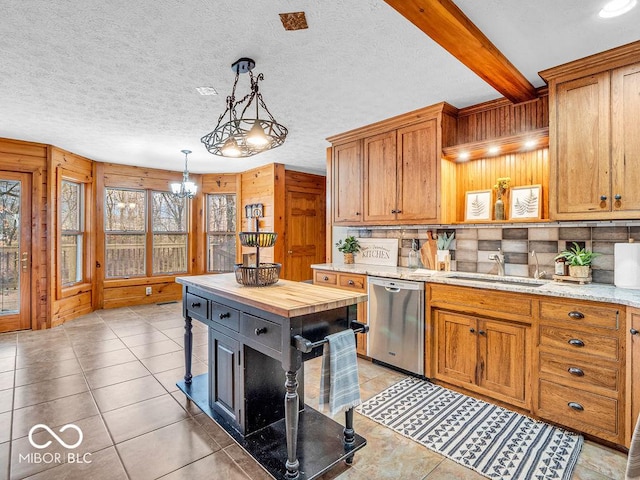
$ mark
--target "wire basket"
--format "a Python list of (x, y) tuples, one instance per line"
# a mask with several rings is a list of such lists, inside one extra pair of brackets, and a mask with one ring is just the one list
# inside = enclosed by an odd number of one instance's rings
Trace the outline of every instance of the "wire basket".
[(247, 286), (265, 286), (274, 284), (278, 282), (281, 265), (280, 263), (261, 263), (259, 267), (251, 266), (244, 266), (241, 264), (235, 264), (234, 269), (236, 280), (239, 284)]
[(275, 243), (277, 237), (277, 233), (273, 232), (239, 232), (238, 234), (241, 244), (246, 247), (272, 247)]

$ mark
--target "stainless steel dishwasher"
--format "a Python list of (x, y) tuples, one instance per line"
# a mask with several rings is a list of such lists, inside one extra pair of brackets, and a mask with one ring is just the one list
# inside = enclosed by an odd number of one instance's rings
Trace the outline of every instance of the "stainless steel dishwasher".
[(398, 280), (378, 277), (368, 277), (368, 321), (370, 329), (368, 336), (368, 355), (373, 359), (378, 361), (424, 377), (424, 282), (419, 282)]

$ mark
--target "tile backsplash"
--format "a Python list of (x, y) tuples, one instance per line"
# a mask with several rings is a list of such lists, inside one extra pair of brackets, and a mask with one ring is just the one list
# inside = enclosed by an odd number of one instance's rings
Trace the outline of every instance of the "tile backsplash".
[(398, 238), (400, 242), (398, 265), (407, 267), (409, 251), (414, 238), (421, 247), (427, 238), (427, 231), (438, 233), (455, 231), (455, 239), (450, 248), (452, 258), (458, 271), (485, 273), (497, 273), (497, 264), (488, 258), (490, 254), (495, 253), (501, 249), (505, 257), (505, 274), (514, 276), (533, 277), (537, 262), (530, 252), (535, 251), (539, 265), (539, 271), (546, 273), (545, 278), (551, 278), (554, 272), (554, 258), (560, 252), (570, 247), (574, 241), (600, 255), (593, 260), (592, 271), (593, 281), (599, 283), (614, 284), (614, 244), (632, 239), (640, 243), (640, 221), (618, 224), (609, 222), (582, 224), (557, 223), (541, 225), (513, 226), (486, 226), (388, 227), (373, 227), (365, 229), (339, 228), (339, 232), (334, 231), (334, 237), (340, 238), (340, 233), (362, 237)]

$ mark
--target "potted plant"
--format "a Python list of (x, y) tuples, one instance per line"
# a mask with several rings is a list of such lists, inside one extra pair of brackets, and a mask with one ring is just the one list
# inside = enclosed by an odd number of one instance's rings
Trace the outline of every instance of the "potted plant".
[(569, 275), (572, 277), (581, 278), (585, 278), (589, 277), (592, 260), (601, 254), (590, 251), (585, 248), (581, 248), (576, 242), (573, 242), (573, 248), (563, 251), (554, 258), (564, 258), (569, 265)]
[(354, 264), (354, 253), (359, 252), (360, 250), (360, 245), (357, 238), (353, 236), (348, 236), (343, 240), (339, 240), (336, 244), (338, 250), (344, 254), (344, 264)]
[(449, 236), (446, 232), (437, 234), (436, 244), (437, 250), (436, 255), (437, 261), (446, 261), (446, 257), (450, 254), (449, 249), (450, 245), (454, 238), (456, 232), (452, 232)]

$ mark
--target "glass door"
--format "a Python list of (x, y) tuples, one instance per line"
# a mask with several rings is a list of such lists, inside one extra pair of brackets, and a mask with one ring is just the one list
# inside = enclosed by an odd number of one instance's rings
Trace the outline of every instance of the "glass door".
[(20, 330), (31, 328), (30, 309), (30, 303), (31, 211), (31, 176), (27, 174), (0, 171), (0, 332)]

